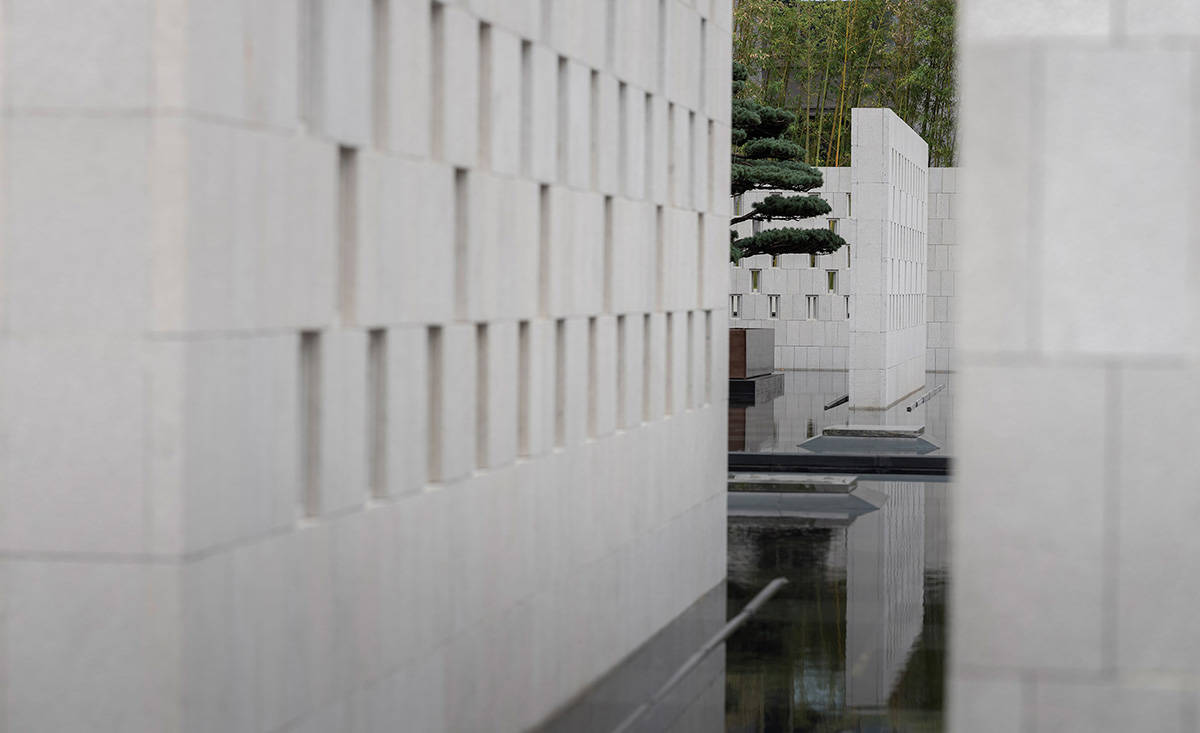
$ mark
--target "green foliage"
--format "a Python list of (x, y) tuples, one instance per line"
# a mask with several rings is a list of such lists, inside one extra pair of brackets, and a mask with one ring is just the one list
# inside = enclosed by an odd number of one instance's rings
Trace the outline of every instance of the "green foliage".
[(955, 32), (957, 0), (810, 0), (798, 3), (776, 0), (739, 0), (735, 7), (734, 58), (750, 71), (735, 87), (736, 96), (793, 111), (797, 119), (785, 136), (808, 151), (805, 161), (814, 165), (841, 166), (850, 164), (850, 110), (855, 107), (890, 107), (930, 144), (930, 165), (949, 166), (955, 165), (957, 104)]
[[(822, 185), (823, 179), (819, 171), (805, 162), (806, 151), (794, 141), (782, 138), (795, 125), (796, 117), (792, 112), (771, 106), (751, 98), (734, 98), (732, 112), (734, 149), (731, 164), (731, 195), (738, 196), (757, 189), (802, 194)], [(826, 229), (781, 228), (765, 230), (739, 240), (731, 231), (731, 260), (736, 262), (743, 256), (796, 253), (821, 254), (833, 252), (845, 243), (841, 237)], [(773, 193), (753, 205), (751, 211), (732, 220), (733, 224), (745, 221), (799, 220), (827, 214), (831, 210), (829, 204), (816, 195), (788, 195)], [(733, 82), (735, 92), (747, 82), (746, 68), (734, 63)]]

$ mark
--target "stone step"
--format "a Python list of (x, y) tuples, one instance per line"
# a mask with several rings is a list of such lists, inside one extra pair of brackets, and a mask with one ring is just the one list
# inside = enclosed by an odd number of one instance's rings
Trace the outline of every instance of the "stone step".
[(844, 425), (824, 427), (823, 434), (828, 436), (847, 437), (892, 438), (918, 438), (925, 432), (925, 425)]
[(728, 492), (787, 493), (849, 493), (857, 487), (857, 476), (849, 476), (780, 473), (729, 473), (728, 478)]

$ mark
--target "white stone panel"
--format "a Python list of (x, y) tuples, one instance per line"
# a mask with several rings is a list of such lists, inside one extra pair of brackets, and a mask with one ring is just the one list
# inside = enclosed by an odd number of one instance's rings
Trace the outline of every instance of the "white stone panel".
[(483, 467), (494, 468), (508, 464), (517, 457), (518, 343), (518, 324), (510, 321), (493, 323), (487, 326), (486, 391), (486, 451)]
[[(963, 377), (958, 406), (958, 484), (972, 489), (957, 496), (952, 527), (959, 580), (953, 588), (953, 605), (957, 612), (952, 637), (958, 664), (1099, 670), (1101, 662), (1101, 615), (1104, 571), (1095, 559), (1103, 556), (1104, 532), (1103, 504), (1096, 495), (1104, 483), (1105, 374), (1101, 369), (1082, 367), (985, 367), (976, 365)], [(1047, 436), (1053, 436), (1055, 451), (1046, 450)], [(1005, 408), (1013, 403), (1026, 406), (1021, 412)], [(1025, 510), (1035, 502), (1037, 513)]]
[(524, 134), (522, 149), (525, 159), (523, 170), (526, 175), (543, 183), (555, 182), (557, 176), (558, 132), (558, 56), (551, 50), (539, 44), (533, 44), (528, 47), (527, 58), (523, 59), (524, 75), (527, 86), (528, 101), (522, 115)]
[(641, 89), (628, 85), (622, 85), (619, 92), (620, 122), (620, 138), (618, 148), (620, 185), (622, 194), (632, 199), (642, 199), (645, 195), (647, 178), (646, 171), (647, 133), (646, 95)]
[(489, 168), (499, 173), (519, 174), (521, 167), (521, 87), (522, 83), (521, 64), (521, 38), (494, 26), (490, 30), (485, 67), (485, 72), (488, 83), (487, 113), (481, 126), (482, 155)]
[(400, 327), (387, 330), (387, 406), (386, 461), (389, 495), (407, 495), (419, 492), (426, 483), (428, 475), (428, 431), (423, 429), (414, 436), (409, 434), (407, 426), (427, 426), (429, 418), (428, 332), (424, 327)]
[(591, 125), (593, 112), (591, 108), (591, 69), (573, 60), (560, 60), (559, 69), (558, 151), (557, 156), (559, 171), (558, 179), (560, 184), (579, 189), (590, 188), (592, 158)]
[(612, 316), (602, 316), (594, 319), (594, 333), (589, 335), (590, 358), (591, 362), (589, 376), (589, 433), (592, 437), (605, 436), (611, 433), (616, 428), (617, 396), (617, 370), (619, 370), (616, 319)]
[[(6, 8), (6, 106), (21, 109), (143, 109), (151, 105), (151, 14), (148, 0), (122, 0), (101, 4), (80, 5), (72, 0), (18, 0)], [(63, 22), (64, 17), (70, 17), (73, 22)]]
[[(1124, 132), (1135, 127), (1156, 140), (1186, 140), (1190, 126), (1187, 113), (1161, 114), (1190, 87), (1190, 60), (1183, 52), (1149, 51), (1126, 55), (1101, 52), (1054, 52), (1047, 56), (1046, 178), (1044, 266), (1042, 291), (1044, 316), (1043, 348), (1049, 352), (1132, 353), (1181, 353), (1194, 348), (1195, 297), (1186, 288), (1193, 274), (1183, 267), (1160, 267), (1163, 262), (1185, 262), (1191, 247), (1178, 233), (1188, 228), (1192, 197), (1190, 181), (1192, 167), (1187, 156), (1166, 145), (1144, 150)], [(1112, 156), (1128, 157), (1136, 151), (1152, 175), (1141, 178), (1137, 186), (1117, 188), (1101, 182)], [(1138, 242), (1139, 256), (1114, 269), (1110, 263), (1125, 254), (1130, 242)], [(1110, 105), (1114, 92), (1128, 99), (1118, 110)], [(1143, 83), (1148, 77), (1157, 80), (1153, 85)]]
[(7, 161), (6, 214), (2, 226), (5, 242), (3, 274), (7, 327), (17, 332), (82, 331), (137, 333), (148, 325), (148, 263), (146, 255), (150, 221), (145, 214), (149, 201), (149, 123), (137, 119), (25, 118), (6, 121)]
[(138, 553), (146, 551), (148, 511), (146, 477), (147, 465), (143, 450), (147, 440), (146, 349), (136, 340), (74, 337), (70, 339), (24, 340), (6, 343), (3, 354), (5, 455), (4, 460), (5, 517), (7, 524), (2, 537), (8, 550), (29, 552)]
[(179, 729), (178, 709), (166, 702), (181, 694), (178, 627), (172, 619), (179, 613), (178, 586), (171, 569), (133, 564), (101, 564), (82, 562), (36, 562), (5, 560), (0, 568), (4, 576), (6, 603), (6, 690), (5, 725), (12, 730), (79, 730), (114, 731), (125, 729), (160, 730)]
[(433, 41), (435, 70), (433, 85), (433, 150), (438, 159), (458, 167), (469, 167), (478, 164), (479, 146), (479, 23), (474, 17), (452, 5), (434, 5), (434, 37)]
[(320, 348), (320, 440), (318, 504), (317, 511), (321, 514), (361, 505), (368, 495), (366, 419), (367, 338), (363, 331), (331, 331), (322, 334)]
[(1193, 462), (1175, 462), (1172, 458), (1190, 453), (1188, 424), (1200, 399), (1194, 369), (1129, 369), (1121, 374), (1121, 403), (1123, 407), (1119, 439), (1122, 451), (1117, 514), (1119, 538), (1119, 600), (1116, 631), (1118, 666), (1124, 670), (1168, 670), (1191, 674), (1197, 667), (1200, 640), (1191, 623), (1191, 612), (1200, 597), (1200, 585), (1191, 573), (1180, 573), (1174, 563), (1163, 563), (1163, 558), (1195, 557), (1195, 536), (1187, 521), (1195, 501), (1190, 491), (1171, 498), (1171, 512), (1153, 511), (1141, 493), (1145, 486), (1195, 486), (1199, 477)]
[(622, 165), (619, 152), (621, 144), (622, 119), (621, 114), (620, 89), (617, 79), (609, 73), (600, 73), (596, 79), (595, 98), (596, 106), (593, 110), (593, 133), (590, 153), (593, 163), (594, 188), (611, 195), (620, 193), (619, 171)]
[(388, 78), (388, 138), (388, 148), (417, 156), (426, 156), (430, 153), (431, 133), (432, 75), (428, 73), (432, 50), (430, 9), (432, 4), (423, 0), (392, 0), (389, 17)]
[(451, 482), (468, 476), (476, 466), (477, 370), (476, 335), (474, 326), (469, 324), (454, 324), (441, 327), (441, 374), (431, 374), (431, 380), (440, 383), (441, 409), (432, 416), (439, 429), (430, 436), (430, 440), (441, 440), (434, 452), (440, 459), (431, 477), (442, 482)]
[(1184, 692), (1169, 686), (1156, 686), (1128, 683), (1120, 684), (1080, 684), (1045, 682), (1038, 684), (1035, 713), (1039, 730), (1079, 733), (1098, 731), (1106, 733), (1137, 729), (1160, 731), (1168, 733), (1185, 730), (1183, 722)]
[(1053, 38), (1066, 36), (1104, 38), (1109, 34), (1112, 22), (1110, 4), (1101, 0), (1052, 0), (1048, 2), (1033, 0), (1021, 0), (1015, 3), (998, 0), (978, 0), (965, 7), (963, 17), (964, 36), (974, 42), (1045, 37)]
[[(372, 137), (372, 78), (372, 22), (371, 0), (321, 0), (316, 28), (319, 60), (316, 67), (318, 94), (316, 101), (318, 130), (344, 145), (359, 146), (370, 144)], [(468, 83), (477, 69), (477, 56), (471, 54), (467, 43), (459, 46), (456, 34), (458, 27), (454, 21), (449, 21), (451, 42), (457, 52), (475, 64), (470, 77), (457, 77)], [(453, 73), (468, 73), (467, 69), (455, 66)], [(467, 116), (469, 108), (464, 107), (460, 114)], [(227, 51), (220, 55), (227, 58), (231, 53)], [(477, 55), (477, 31), (475, 45)]]

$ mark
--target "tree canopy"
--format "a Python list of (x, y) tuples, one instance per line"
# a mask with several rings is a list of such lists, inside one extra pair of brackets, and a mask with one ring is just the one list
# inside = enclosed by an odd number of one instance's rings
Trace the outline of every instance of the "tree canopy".
[[(828, 214), (832, 210), (826, 200), (806, 192), (822, 186), (823, 178), (820, 171), (804, 162), (806, 151), (796, 143), (783, 137), (794, 125), (797, 117), (792, 112), (764, 104), (743, 94), (748, 75), (744, 65), (734, 63), (733, 71), (731, 195), (736, 197), (755, 190), (767, 190), (773, 192), (751, 206), (750, 212), (732, 218), (731, 225), (746, 221), (800, 220)], [(767, 228), (740, 239), (731, 230), (731, 260), (737, 262), (741, 257), (762, 254), (827, 254), (835, 251), (846, 242), (829, 228)]]
[(797, 122), (784, 136), (807, 150), (806, 163), (827, 166), (850, 166), (850, 110), (855, 107), (889, 107), (929, 143), (931, 166), (955, 166), (957, 102), (955, 25), (958, 0), (815, 0), (795, 3), (787, 0), (738, 0), (734, 8), (734, 57), (751, 71), (743, 92), (747, 97), (797, 113)]

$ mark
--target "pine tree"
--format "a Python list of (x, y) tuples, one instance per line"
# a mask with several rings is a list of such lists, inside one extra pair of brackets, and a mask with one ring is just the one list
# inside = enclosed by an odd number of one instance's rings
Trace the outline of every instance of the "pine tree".
[[(805, 150), (799, 145), (781, 138), (796, 121), (793, 113), (738, 96), (748, 76), (744, 65), (734, 63), (733, 74), (731, 192), (734, 197), (756, 190), (805, 193), (823, 184), (821, 172), (804, 162)], [(845, 242), (840, 236), (825, 228), (804, 229), (788, 227), (765, 229), (751, 236), (738, 239), (735, 231), (731, 231), (731, 260), (736, 263), (740, 258), (761, 254), (829, 254), (840, 248)], [(792, 195), (773, 193), (753, 205), (750, 211), (731, 220), (731, 225), (746, 221), (800, 220), (827, 214), (832, 210), (826, 200), (814, 195)]]

